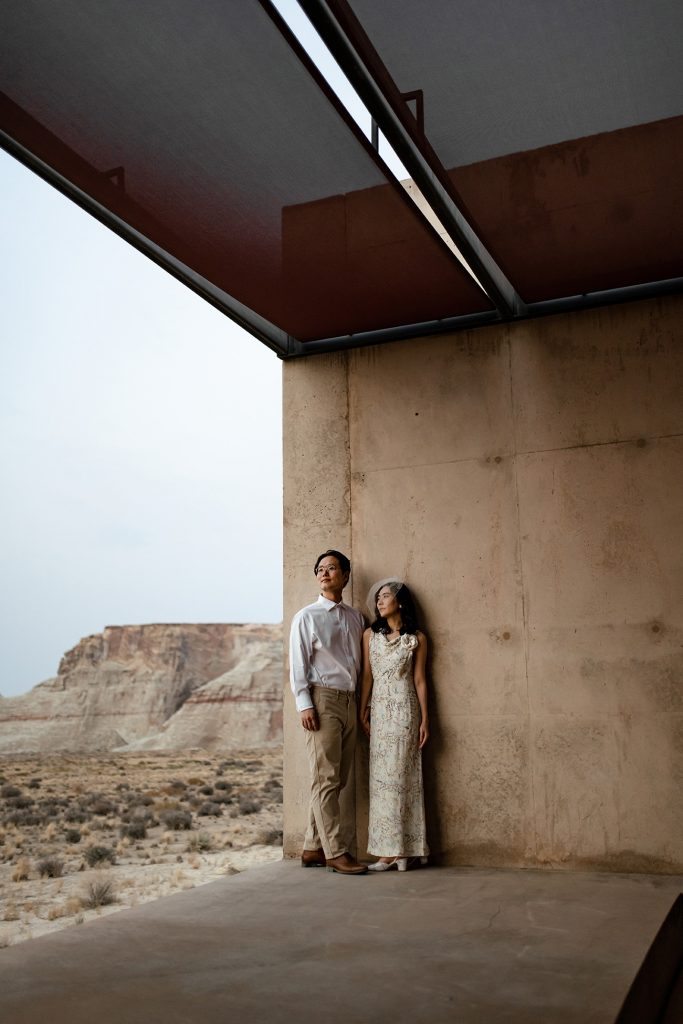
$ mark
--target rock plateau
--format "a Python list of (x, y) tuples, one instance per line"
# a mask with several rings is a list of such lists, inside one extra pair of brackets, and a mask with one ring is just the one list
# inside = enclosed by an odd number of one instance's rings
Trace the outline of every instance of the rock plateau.
[(230, 749), (281, 743), (282, 735), (282, 633), (280, 625), (232, 624), (155, 624), (135, 626), (109, 626), (101, 633), (84, 638), (62, 657), (57, 676), (34, 687), (28, 694), (0, 699), (0, 753), (118, 750)]

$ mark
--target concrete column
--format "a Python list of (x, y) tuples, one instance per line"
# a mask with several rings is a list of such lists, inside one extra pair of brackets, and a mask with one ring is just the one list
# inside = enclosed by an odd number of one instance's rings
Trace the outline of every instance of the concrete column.
[[(351, 556), (350, 466), (347, 373), (347, 355), (329, 354), (286, 363), (283, 367), (284, 549), (284, 630), (287, 643), (292, 615), (299, 609), (317, 599), (318, 591), (313, 571), (315, 559), (321, 551), (333, 546)], [(309, 770), (302, 731), (289, 684), (287, 658), (284, 685), (284, 746), (285, 768), (284, 806), (285, 824), (284, 856), (295, 856), (300, 853), (307, 820), (310, 787)], [(350, 588), (345, 599), (351, 600)]]

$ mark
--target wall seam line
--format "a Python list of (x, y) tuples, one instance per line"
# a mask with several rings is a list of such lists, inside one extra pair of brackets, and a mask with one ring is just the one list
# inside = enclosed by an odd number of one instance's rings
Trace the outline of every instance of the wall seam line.
[[(520, 506), (517, 459), (519, 454), (517, 450), (517, 415), (513, 371), (513, 342), (509, 328), (507, 329), (508, 362), (513, 444), (512, 465), (514, 485), (517, 544), (517, 552), (521, 593), (523, 639), (527, 713), (527, 757), (529, 790), (531, 805), (531, 835), (533, 842), (533, 860), (538, 863), (538, 837), (536, 797), (534, 779), (534, 762), (532, 738), (532, 721), (530, 701), (529, 672), (529, 642), (528, 613), (525, 589), (525, 579), (522, 546)], [(525, 851), (525, 860), (529, 852)]]

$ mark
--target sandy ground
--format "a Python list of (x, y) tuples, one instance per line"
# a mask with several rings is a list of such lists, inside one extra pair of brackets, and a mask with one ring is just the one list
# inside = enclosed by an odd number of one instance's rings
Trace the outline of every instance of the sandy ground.
[(192, 887), (282, 857), (282, 750), (269, 748), (217, 755), (203, 752), (84, 755), (0, 755), (0, 948)]

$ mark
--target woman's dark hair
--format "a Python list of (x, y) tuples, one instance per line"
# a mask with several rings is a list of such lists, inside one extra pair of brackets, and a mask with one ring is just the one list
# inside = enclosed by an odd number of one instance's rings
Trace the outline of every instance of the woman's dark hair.
[(335, 557), (339, 564), (341, 571), (345, 574), (350, 573), (351, 567), (351, 563), (347, 556), (335, 549), (328, 549), (317, 557), (314, 568), (314, 574), (317, 574), (319, 564), (324, 557)]
[(377, 598), (380, 591), (384, 586), (388, 586), (394, 594), (399, 604), (402, 622), (400, 634), (414, 634), (419, 630), (418, 620), (413, 597), (407, 585), (389, 582), (380, 587), (374, 596), (374, 612), (376, 616), (375, 621), (370, 625), (374, 633), (386, 633), (390, 632), (386, 619), (378, 614), (377, 605)]

